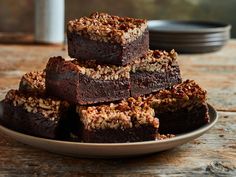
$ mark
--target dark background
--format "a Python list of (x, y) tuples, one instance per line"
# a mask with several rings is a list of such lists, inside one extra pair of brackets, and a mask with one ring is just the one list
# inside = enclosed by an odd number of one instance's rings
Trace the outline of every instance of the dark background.
[[(88, 15), (92, 12), (97, 11), (101, 11), (110, 13), (116, 15), (136, 17), (144, 18), (149, 19), (158, 19), (195, 20), (201, 20), (220, 21), (232, 24), (232, 37), (236, 38), (236, 0), (65, 0), (66, 6), (65, 12), (66, 14), (66, 22), (70, 19), (76, 18), (82, 16)], [(16, 32), (33, 33), (34, 29), (34, 0), (0, 0), (0, 32)]]

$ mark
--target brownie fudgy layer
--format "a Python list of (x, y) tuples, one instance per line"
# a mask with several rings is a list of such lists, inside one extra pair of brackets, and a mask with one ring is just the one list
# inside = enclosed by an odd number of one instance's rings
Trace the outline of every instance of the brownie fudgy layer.
[(97, 130), (90, 131), (86, 130), (83, 131), (83, 136), (82, 141), (86, 142), (95, 143), (118, 143), (135, 142), (146, 141), (155, 140), (157, 131), (156, 128), (149, 126), (139, 126), (141, 127), (136, 127), (124, 129), (113, 129), (109, 128), (102, 130), (101, 129)]
[(156, 112), (159, 119), (160, 123), (159, 133), (164, 134), (177, 134), (186, 133), (190, 131), (192, 131), (208, 123), (209, 123), (208, 107), (206, 103), (201, 104), (190, 107), (187, 106), (182, 108), (175, 111), (164, 111), (160, 113)]
[(114, 16), (109, 15), (104, 13), (95, 13), (88, 17), (84, 17), (69, 22), (67, 31), (68, 43), (68, 52), (70, 57), (75, 58), (82, 60), (90, 60), (91, 58), (96, 59), (97, 63), (104, 64), (125, 65), (131, 63), (134, 59), (142, 56), (148, 51), (149, 45), (149, 33), (147, 27), (147, 22), (144, 20), (125, 17), (125, 18)]

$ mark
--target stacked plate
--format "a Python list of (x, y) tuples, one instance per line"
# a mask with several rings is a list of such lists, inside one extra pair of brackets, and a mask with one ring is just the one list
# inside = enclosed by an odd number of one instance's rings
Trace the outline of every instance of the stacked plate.
[(227, 42), (230, 38), (230, 32), (231, 26), (227, 24), (214, 22), (187, 21), (176, 21), (154, 20), (148, 21), (148, 26), (150, 34), (150, 49), (160, 49), (169, 50), (174, 49), (181, 53), (202, 53), (216, 51), (222, 48)]

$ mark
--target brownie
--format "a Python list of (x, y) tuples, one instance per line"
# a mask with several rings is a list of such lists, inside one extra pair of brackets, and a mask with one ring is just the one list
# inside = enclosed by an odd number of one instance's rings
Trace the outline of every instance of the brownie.
[(82, 17), (75, 20), (69, 21), (67, 28), (68, 48), (68, 52), (70, 57), (75, 58), (82, 60), (90, 60), (91, 58), (96, 59), (97, 62), (101, 64), (112, 64), (116, 65), (123, 66), (132, 62), (136, 58), (143, 56), (148, 50), (149, 46), (149, 33), (147, 27), (147, 21), (142, 19), (136, 19), (127, 17), (123, 17), (113, 16), (106, 13), (94, 13), (87, 17)]
[(145, 56), (135, 60), (130, 64), (125, 66), (105, 65), (98, 64), (96, 60), (79, 61), (75, 59), (67, 61), (61, 57), (51, 57), (46, 67), (46, 90), (47, 94), (55, 96), (59, 98), (64, 99), (72, 103), (83, 105), (107, 102), (116, 101), (131, 97), (137, 97), (141, 95), (148, 94), (159, 90), (168, 88), (173, 85), (181, 82), (181, 77), (177, 60), (177, 54), (173, 51), (169, 52), (154, 50), (156, 51), (149, 50)]
[(32, 71), (34, 72), (30, 72), (23, 75), (20, 82), (19, 86), (19, 90), (22, 92), (30, 93), (35, 94), (45, 94), (45, 72), (43, 71)]
[(169, 52), (156, 50), (149, 50), (144, 57), (142, 57), (138, 59), (132, 64), (130, 77), (131, 79), (131, 96), (133, 97), (137, 97), (142, 95), (151, 93), (159, 90), (168, 88), (175, 84), (181, 83), (182, 81), (179, 66), (177, 60), (177, 53), (173, 50)]
[(164, 134), (178, 134), (188, 132), (198, 128), (209, 122), (208, 107), (206, 103), (206, 91), (201, 88), (195, 81), (191, 80), (187, 80), (182, 83), (175, 85), (170, 89), (166, 90), (162, 90), (150, 95), (145, 98), (148, 103), (151, 107), (155, 109), (156, 116), (159, 118), (160, 122), (159, 133)]
[(110, 143), (133, 142), (142, 141), (155, 140), (157, 131), (159, 126), (159, 122), (155, 115), (154, 110), (144, 102), (137, 100), (133, 98), (129, 98), (128, 100), (117, 103), (111, 103), (106, 105), (92, 106), (77, 106), (77, 112), (83, 125), (81, 131), (82, 139), (84, 142), (103, 143)]
[(130, 97), (130, 87), (129, 76), (130, 66), (121, 67), (112, 65), (111, 66), (105, 65), (99, 65), (94, 61), (90, 61), (80, 62), (76, 60), (71, 60), (67, 61), (59, 56), (50, 58), (46, 67), (46, 91), (48, 95), (56, 96), (61, 99), (66, 100), (72, 103), (83, 105), (90, 104), (120, 100), (126, 98)]
[(68, 119), (70, 116), (69, 109), (70, 111), (69, 105), (66, 101), (62, 101), (49, 98), (45, 98), (34, 95), (27, 94), (16, 90), (10, 90), (7, 94), (3, 103), (3, 111), (4, 113), (1, 122), (7, 127), (14, 130), (31, 135), (41, 137), (55, 139), (63, 139), (69, 137), (69, 132), (70, 132), (69, 128)]

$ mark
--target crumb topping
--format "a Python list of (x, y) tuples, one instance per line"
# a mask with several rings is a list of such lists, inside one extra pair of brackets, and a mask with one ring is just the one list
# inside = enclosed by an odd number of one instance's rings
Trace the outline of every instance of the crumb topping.
[(102, 65), (96, 64), (96, 60), (79, 61), (75, 59), (71, 60), (66, 60), (60, 56), (57, 57), (51, 57), (48, 62), (46, 67), (46, 71), (61, 72), (65, 72), (69, 71), (83, 74), (94, 79), (111, 80), (115, 80), (124, 78), (126, 79), (130, 78), (130, 65), (124, 66), (106, 65)]
[(65, 101), (54, 100), (50, 98), (42, 99), (44, 98), (39, 98), (35, 96), (33, 96), (25, 95), (16, 90), (10, 90), (7, 94), (5, 98), (5, 101), (12, 102), (14, 106), (23, 106), (23, 107), (27, 112), (34, 113), (39, 113), (43, 115), (44, 117), (49, 119), (53, 121), (58, 121), (58, 119), (60, 112), (59, 110), (61, 105), (62, 105), (65, 107), (69, 107), (69, 104)]
[(110, 103), (109, 105), (91, 106), (87, 107), (83, 106), (77, 106), (76, 110), (79, 114), (82, 122), (84, 123), (85, 129), (91, 130), (96, 129), (101, 129), (110, 128), (115, 129), (119, 128), (123, 129), (135, 127), (139, 127), (141, 125), (148, 124), (153, 126), (157, 129), (159, 127), (159, 123), (157, 118), (155, 118), (155, 114), (154, 110), (145, 103), (140, 100), (136, 100), (133, 98), (129, 98), (128, 100), (124, 100), (118, 103), (114, 104), (115, 103)]
[(44, 92), (45, 90), (45, 72), (43, 71), (32, 71), (34, 72), (30, 72), (23, 75), (20, 82), (20, 85), (19, 89), (30, 91), (35, 91)]
[(113, 80), (116, 80), (120, 78), (130, 78), (130, 67), (129, 65), (125, 66), (105, 65), (102, 65), (96, 64), (96, 60), (84, 61), (73, 60), (72, 63), (75, 64), (79, 72), (93, 78), (94, 79)]
[(132, 65), (131, 63), (131, 70), (134, 74), (137, 71), (147, 71), (151, 72), (160, 71), (165, 72), (167, 67), (178, 66), (177, 59), (177, 54), (174, 49), (169, 52), (157, 50), (149, 50), (146, 54), (146, 55), (134, 61)]
[(159, 132), (156, 136), (156, 139), (159, 140), (169, 139), (175, 137), (175, 135), (173, 134), (159, 134)]
[(183, 83), (175, 85), (170, 89), (168, 90), (161, 90), (145, 98), (149, 105), (154, 108), (157, 112), (170, 111), (174, 111), (183, 107), (189, 107), (189, 109), (194, 106), (204, 103), (206, 100), (206, 91), (201, 88), (195, 81), (191, 80), (187, 80), (183, 82)]
[(75, 32), (80, 35), (90, 38), (91, 40), (95, 40), (105, 42), (107, 42), (125, 44), (133, 41), (143, 34), (143, 33), (147, 28), (147, 21), (142, 19), (138, 19), (126, 17), (122, 17), (110, 15), (106, 13), (99, 13), (97, 12), (92, 14), (88, 17), (81, 17), (81, 18), (70, 21), (69, 22), (67, 27), (69, 32)]

